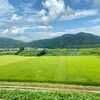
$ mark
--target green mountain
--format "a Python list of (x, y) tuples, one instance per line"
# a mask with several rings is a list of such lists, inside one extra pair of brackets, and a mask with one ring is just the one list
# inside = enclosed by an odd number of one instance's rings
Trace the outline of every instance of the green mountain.
[(27, 44), (31, 47), (42, 48), (76, 48), (91, 47), (100, 47), (100, 36), (94, 35), (93, 34), (80, 32), (81, 33), (73, 34), (66, 34), (55, 38), (49, 39), (39, 40), (30, 42)]
[(47, 39), (33, 41), (26, 43), (28, 42), (25, 42), (21, 41), (8, 38), (0, 37), (0, 47), (4, 48), (4, 47), (8, 48), (6, 47), (23, 47), (25, 46), (35, 48), (78, 48), (93, 47), (100, 47), (100, 36), (94, 35), (93, 34), (80, 32), (81, 33), (73, 34), (66, 34), (55, 38)]
[(24, 46), (26, 45), (26, 43), (22, 41), (12, 39), (3, 37), (0, 37), (0, 48), (5, 48), (9, 47), (14, 48)]

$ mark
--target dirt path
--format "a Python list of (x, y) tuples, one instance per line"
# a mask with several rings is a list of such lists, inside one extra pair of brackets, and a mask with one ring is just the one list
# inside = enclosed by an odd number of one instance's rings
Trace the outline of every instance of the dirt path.
[(42, 92), (51, 91), (55, 91), (66, 92), (70, 91), (71, 92), (89, 92), (100, 93), (100, 86), (96, 87), (97, 86), (87, 86), (73, 85), (69, 85), (57, 84), (43, 83), (17, 83), (9, 82), (11, 83), (7, 82), (0, 82), (0, 89), (14, 90), (19, 89), (19, 90), (32, 91), (44, 91)]

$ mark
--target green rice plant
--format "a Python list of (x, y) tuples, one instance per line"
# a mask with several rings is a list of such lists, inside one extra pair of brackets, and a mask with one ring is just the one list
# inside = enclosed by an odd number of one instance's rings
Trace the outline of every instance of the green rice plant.
[(37, 82), (60, 83), (67, 84), (92, 85), (100, 85), (100, 58), (97, 56), (51, 56), (35, 57), (31, 57), (13, 56), (0, 56), (0, 81), (17, 82)]

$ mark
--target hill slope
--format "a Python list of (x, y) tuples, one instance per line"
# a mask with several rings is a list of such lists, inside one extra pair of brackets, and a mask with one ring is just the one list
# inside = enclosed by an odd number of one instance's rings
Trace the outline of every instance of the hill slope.
[(25, 46), (25, 43), (21, 41), (8, 38), (2, 37), (0, 37), (0, 46), (1, 48), (14, 47), (18, 47)]
[(79, 32), (81, 33), (73, 34), (66, 34), (62, 36), (50, 39), (39, 40), (30, 42), (27, 44), (31, 47), (44, 48), (65, 48), (80, 47), (100, 47), (100, 36), (92, 35), (94, 34)]
[(21, 41), (8, 38), (0, 37), (0, 47), (4, 48), (4, 47), (8, 48), (6, 47), (17, 47), (26, 46), (36, 48), (74, 48), (79, 47), (77, 48), (88, 47), (100, 47), (100, 36), (92, 35), (94, 34), (79, 32), (81, 33), (73, 34), (66, 34), (55, 38), (49, 39), (38, 40), (30, 42), (29, 43)]

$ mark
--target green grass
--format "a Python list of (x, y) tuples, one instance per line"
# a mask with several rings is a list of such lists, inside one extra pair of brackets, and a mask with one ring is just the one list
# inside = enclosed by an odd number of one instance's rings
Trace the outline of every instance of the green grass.
[(30, 91), (32, 92), (27, 91), (15, 90), (10, 91), (12, 90), (0, 90), (0, 99), (3, 100), (1, 99), (8, 100), (100, 100), (100, 93), (88, 93), (74, 92), (34, 92)]
[(100, 58), (96, 56), (61, 56), (55, 57), (57, 56), (51, 56), (35, 57), (31, 57), (13, 56), (0, 56), (0, 81), (4, 81), (15, 82), (13, 81), (20, 82), (42, 82), (57, 83), (72, 84), (89, 85), (100, 85)]
[[(96, 55), (100, 56), (100, 48), (83, 48), (85, 49), (79, 48), (81, 49), (77, 48), (71, 48), (69, 49), (45, 49), (45, 53), (47, 53), (43, 56), (70, 56), (74, 55), (72, 56), (79, 55), (85, 55), (83, 56), (87, 55), (90, 56), (90, 55), (94, 56), (92, 55), (98, 56)], [(42, 51), (37, 49), (33, 49), (31, 50), (24, 50), (20, 53), (17, 55), (26, 56), (37, 56), (39, 53), (40, 52)]]

